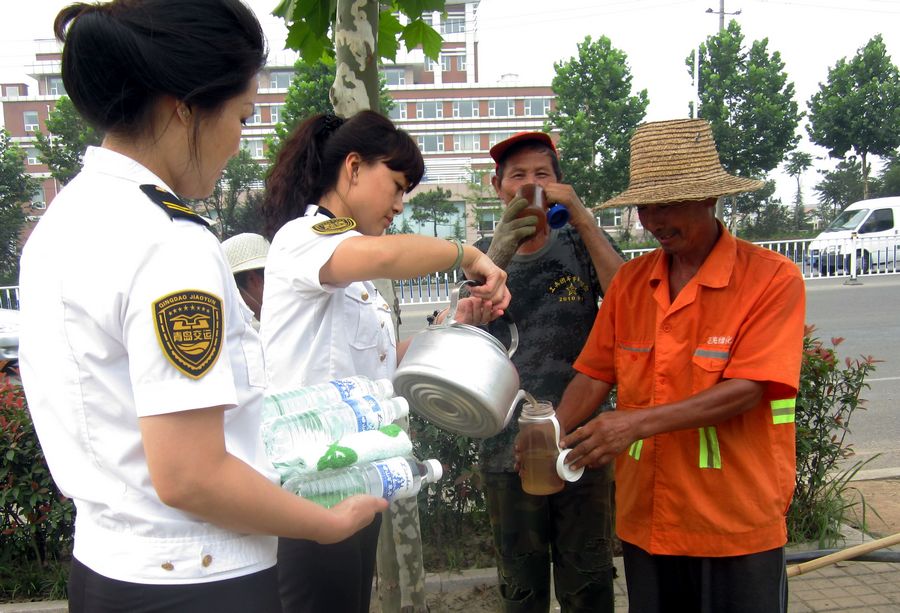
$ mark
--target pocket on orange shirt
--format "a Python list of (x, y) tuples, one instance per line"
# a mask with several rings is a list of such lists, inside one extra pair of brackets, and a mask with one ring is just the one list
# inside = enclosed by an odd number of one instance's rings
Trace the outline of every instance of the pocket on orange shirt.
[(692, 371), (692, 394), (696, 394), (713, 386), (722, 379), (722, 374), (728, 363), (729, 353), (718, 347), (709, 347), (699, 346), (692, 357), (693, 366)]
[(654, 355), (652, 341), (630, 341), (625, 340), (617, 342), (615, 350), (615, 359), (617, 386), (617, 402), (629, 407), (642, 407), (650, 405), (652, 396)]

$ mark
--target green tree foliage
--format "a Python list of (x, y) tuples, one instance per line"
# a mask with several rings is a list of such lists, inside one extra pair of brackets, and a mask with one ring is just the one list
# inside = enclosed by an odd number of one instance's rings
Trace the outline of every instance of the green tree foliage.
[(830, 171), (820, 171), (823, 179), (813, 188), (819, 198), (819, 206), (816, 213), (822, 224), (828, 224), (850, 203), (863, 199), (863, 175), (860, 161), (853, 155), (838, 163), (835, 169)]
[(457, 206), (450, 201), (451, 191), (439, 188), (422, 192), (411, 198), (407, 205), (412, 211), (411, 216), (412, 220), (419, 224), (431, 223), (433, 227), (433, 236), (437, 237), (437, 226), (447, 224), (457, 212)]
[(635, 128), (644, 118), (648, 101), (646, 89), (632, 95), (632, 77), (625, 53), (613, 47), (609, 38), (602, 36), (594, 42), (589, 36), (577, 46), (578, 54), (567, 61), (554, 64), (556, 75), (551, 84), (556, 97), (556, 109), (549, 113), (549, 126), (561, 131), (559, 143), (560, 161), (565, 181), (573, 186), (587, 206), (594, 206), (627, 188), (631, 136)]
[[(768, 52), (768, 38), (753, 42), (748, 50), (744, 45), (744, 37), (738, 23), (732, 20), (726, 29), (709, 38), (699, 47), (699, 94), (700, 104), (698, 116), (710, 122), (722, 164), (727, 171), (740, 176), (759, 177), (777, 167), (783, 160), (787, 152), (794, 149), (799, 139), (795, 132), (802, 116), (794, 99), (794, 84), (788, 81), (780, 52)], [(686, 59), (689, 73), (693, 76), (693, 54)]]
[(809, 124), (807, 128), (811, 141), (828, 149), (832, 157), (842, 159), (851, 149), (861, 161), (862, 197), (867, 199), (869, 191), (869, 154), (888, 156), (895, 153), (900, 144), (900, 72), (888, 54), (881, 35), (875, 35), (850, 61), (843, 57), (829, 70), (827, 83), (820, 85), (820, 90), (812, 96), (809, 102)]
[[(335, 79), (335, 62), (329, 58), (315, 63), (308, 63), (302, 60), (297, 61), (294, 66), (294, 74), (287, 92), (284, 105), (273, 137), (268, 141), (267, 156), (270, 162), (274, 162), (282, 143), (298, 124), (311, 115), (319, 113), (333, 112), (333, 107), (329, 97), (329, 91)], [(379, 101), (380, 112), (387, 115), (394, 105), (382, 77), (380, 82)]]
[(801, 177), (804, 172), (812, 166), (812, 156), (807, 153), (799, 151), (793, 151), (788, 156), (787, 160), (784, 164), (784, 168), (788, 175), (796, 179), (797, 187), (794, 200), (794, 209), (791, 222), (792, 226), (795, 231), (803, 231), (807, 225), (802, 194)]
[[(378, 15), (378, 26), (376, 36), (378, 57), (394, 60), (402, 42), (408, 50), (421, 47), (426, 55), (434, 60), (438, 59), (442, 38), (423, 18), (424, 12), (443, 11), (445, 0), (391, 0), (380, 3), (382, 9)], [(285, 44), (286, 48), (298, 50), (306, 61), (314, 63), (325, 57), (335, 58), (332, 33), (337, 12), (344, 0), (284, 0), (274, 9), (273, 14), (284, 19), (288, 28), (288, 34)], [(407, 25), (403, 26), (395, 15), (399, 13), (409, 18)]]
[(9, 133), (0, 127), (0, 284), (8, 285), (17, 282), (19, 256), (18, 241), (20, 232), (26, 220), (21, 205), (30, 201), (32, 195), (38, 187), (38, 182), (26, 174), (24, 168), (25, 153), (18, 145), (11, 141)]
[(194, 209), (218, 222), (212, 226), (221, 241), (243, 230), (238, 228), (239, 224), (248, 225), (247, 217), (253, 217), (254, 209), (248, 207), (248, 203), (256, 202), (250, 199), (251, 192), (262, 180), (263, 170), (246, 149), (241, 148), (236, 156), (232, 157), (227, 163), (221, 178), (217, 183), (212, 194), (207, 198), (194, 202)]
[(49, 136), (39, 132), (35, 135), (41, 161), (47, 164), (53, 177), (64, 186), (81, 171), (83, 156), (88, 146), (96, 146), (102, 142), (102, 134), (98, 132), (83, 119), (69, 98), (63, 96), (56, 103), (46, 122)]
[(881, 185), (880, 195), (885, 196), (900, 196), (900, 155), (893, 155), (886, 162), (884, 169), (879, 177), (879, 181)]

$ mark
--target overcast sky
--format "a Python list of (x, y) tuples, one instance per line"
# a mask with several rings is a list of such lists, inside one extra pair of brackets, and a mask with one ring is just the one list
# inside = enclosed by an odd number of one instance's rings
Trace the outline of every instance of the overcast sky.
[[(495, 81), (505, 74), (517, 74), (522, 81), (549, 83), (554, 74), (553, 62), (565, 61), (577, 53), (576, 44), (586, 37), (608, 36), (614, 46), (627, 54), (635, 89), (647, 89), (649, 98), (648, 121), (684, 117), (693, 92), (683, 61), (697, 44), (716, 32), (719, 26), (719, 0), (482, 0), (478, 15), (480, 80)], [(747, 46), (754, 40), (769, 38), (769, 52), (780, 52), (802, 110), (839, 58), (851, 58), (874, 34), (881, 33), (894, 63), (900, 65), (900, 0), (725, 0), (725, 11), (731, 13), (741, 10), (741, 15), (726, 15), (726, 22), (733, 18), (740, 22)], [(65, 0), (0, 0), (0, 16), (6, 32), (0, 44), (0, 82), (27, 81), (24, 68), (34, 60), (34, 38), (52, 38), (52, 20), (58, 10), (69, 3)], [(248, 0), (265, 27), (272, 52), (282, 49), (285, 31), (282, 22), (268, 14), (279, 0)], [(776, 173), (779, 194), (786, 203), (792, 199), (794, 181)], [(804, 189), (812, 200), (811, 187), (818, 179), (812, 170), (804, 178)], [(826, 152), (804, 141), (800, 148), (816, 156), (826, 156)], [(818, 160), (818, 168), (833, 168), (834, 161)]]

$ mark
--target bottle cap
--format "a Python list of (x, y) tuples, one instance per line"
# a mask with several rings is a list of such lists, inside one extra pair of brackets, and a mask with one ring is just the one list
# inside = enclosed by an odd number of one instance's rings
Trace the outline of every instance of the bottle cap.
[(388, 378), (375, 380), (375, 383), (385, 398), (389, 398), (393, 396), (394, 392), (392, 381)]
[(394, 402), (398, 409), (398, 413), (397, 418), (405, 416), (409, 414), (409, 403), (403, 396), (397, 396), (390, 399)]
[(558, 204), (554, 204), (547, 210), (547, 218), (549, 226), (554, 229), (558, 229), (565, 226), (569, 219), (569, 211), (565, 206)]
[(427, 473), (431, 482), (436, 482), (443, 477), (443, 468), (441, 463), (436, 459), (428, 459), (423, 462), (426, 466)]
[(574, 469), (565, 463), (565, 459), (571, 451), (571, 449), (564, 449), (558, 455), (556, 463), (556, 468), (558, 476), (565, 481), (570, 482), (578, 481), (581, 477), (584, 471), (584, 467)]

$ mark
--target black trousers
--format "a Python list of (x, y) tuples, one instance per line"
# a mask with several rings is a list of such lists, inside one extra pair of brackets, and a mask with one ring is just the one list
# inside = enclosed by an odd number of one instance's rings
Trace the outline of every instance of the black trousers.
[(784, 549), (779, 548), (754, 554), (721, 558), (653, 555), (634, 545), (622, 541), (630, 613), (783, 613), (787, 611), (787, 582)]
[(381, 522), (381, 514), (377, 514), (373, 522), (346, 540), (331, 545), (322, 545), (313, 541), (280, 538), (278, 545), (278, 574), (280, 594), (284, 613), (368, 613), (370, 603), (376, 558), (378, 536)]
[(73, 558), (68, 584), (69, 613), (281, 613), (281, 605), (278, 597), (277, 574), (275, 567), (246, 576), (218, 581), (183, 585), (165, 585), (133, 583), (111, 579), (97, 573)]

